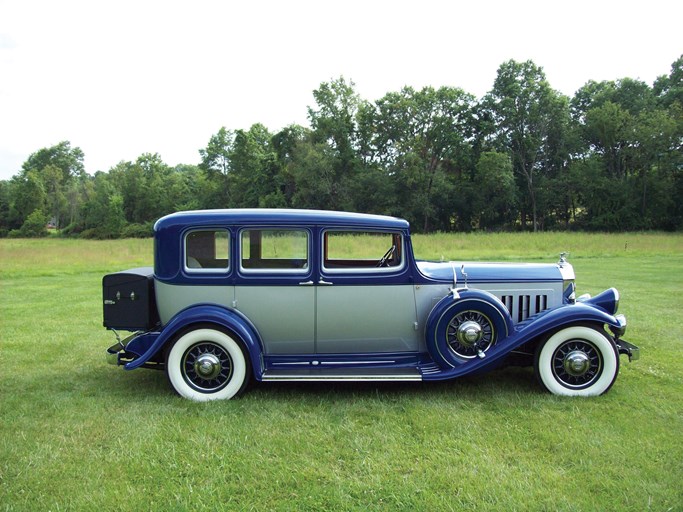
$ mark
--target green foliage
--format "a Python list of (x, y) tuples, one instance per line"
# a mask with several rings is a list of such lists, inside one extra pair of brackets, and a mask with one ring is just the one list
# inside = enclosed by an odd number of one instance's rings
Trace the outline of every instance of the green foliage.
[(37, 171), (30, 171), (21, 176), (16, 176), (11, 180), (9, 191), (11, 195), (9, 206), (9, 225), (11, 228), (20, 227), (32, 212), (46, 209), (47, 198), (44, 184)]
[(67, 140), (49, 148), (44, 148), (35, 153), (31, 154), (22, 167), (21, 173), (15, 178), (16, 182), (14, 208), (14, 216), (15, 222), (26, 218), (27, 213), (39, 209), (43, 209), (57, 228), (76, 220), (77, 205), (81, 199), (79, 192), (79, 184), (87, 179), (83, 165), (83, 152), (78, 148), (72, 148)]
[(19, 230), (14, 230), (10, 231), (9, 236), (12, 237), (33, 238), (46, 236), (48, 232), (47, 229), (47, 218), (41, 209), (37, 209), (30, 214), (26, 219)]
[(6, 181), (0, 181), (0, 238), (7, 236), (9, 228), (9, 215), (12, 196), (10, 188), (12, 186), (10, 182)]
[(316, 208), (323, 209), (328, 208), (332, 209), (336, 202), (335, 186), (340, 186), (335, 182), (333, 169), (334, 161), (333, 151), (327, 144), (308, 142), (297, 146), (293, 154), (297, 165), (291, 166), (290, 173), (295, 184), (295, 189), (291, 200), (292, 206), (300, 208)]
[(231, 168), (231, 160), (230, 155), (234, 141), (234, 132), (228, 130), (222, 126), (217, 133), (211, 137), (206, 148), (198, 150), (202, 159), (200, 166), (203, 170), (210, 174), (227, 176)]
[(397, 93), (389, 93), (376, 102), (375, 109), (367, 105), (362, 112), (363, 133), (372, 135), (365, 143), (368, 159), (383, 168), (391, 187), (386, 191), (392, 194), (393, 204), (389, 205), (395, 214), (403, 216), (412, 221), (416, 230), (427, 232), (437, 229), (450, 229), (453, 206), (451, 202), (457, 175), (470, 165), (472, 150), (469, 140), (473, 127), (473, 110), (474, 98), (460, 89), (445, 87), (436, 90), (428, 86), (418, 92), (410, 87), (406, 87)]
[(123, 227), (120, 232), (120, 237), (128, 239), (131, 238), (148, 238), (152, 237), (153, 233), (153, 223), (146, 223), (144, 224), (128, 224)]
[(676, 108), (661, 108), (654, 93), (660, 88), (660, 94), (666, 94), (661, 83), (653, 89), (641, 82), (626, 79), (616, 82), (587, 83), (572, 100), (572, 112), (588, 149), (573, 163), (582, 185), (579, 192), (585, 210), (582, 222), (597, 229), (649, 229), (654, 228), (681, 229), (681, 209), (677, 200), (683, 160), (681, 155), (682, 125), (677, 119)]
[[(357, 118), (362, 102), (355, 90), (355, 84), (341, 77), (328, 83), (322, 83), (313, 93), (318, 108), (308, 107), (308, 116), (311, 122), (312, 131), (303, 145), (307, 146), (298, 154), (302, 160), (300, 169), (293, 170), (294, 188), (293, 201), (306, 208), (315, 207), (334, 210), (354, 210), (354, 183), (361, 169), (360, 156), (357, 151), (358, 143), (358, 123)], [(305, 190), (307, 186), (314, 186), (315, 189)], [(321, 169), (313, 168), (320, 165), (327, 166)], [(297, 167), (297, 160), (292, 167)]]
[(35, 153), (31, 154), (22, 167), (22, 173), (27, 173), (33, 170), (41, 172), (50, 165), (56, 168), (62, 173), (61, 179), (65, 181), (75, 177), (82, 176), (85, 172), (83, 162), (84, 154), (80, 148), (71, 148), (70, 142), (64, 141), (56, 145), (48, 148), (41, 149)]
[(83, 152), (66, 141), (31, 154), (16, 177), (0, 184), (0, 236), (22, 236), (22, 227), (33, 212), (40, 211), (64, 235), (97, 238), (141, 236), (156, 219), (174, 211), (211, 208), (288, 207), (356, 211), (400, 216), (409, 220), (415, 232), (489, 230), (521, 230), (575, 229), (600, 230), (683, 229), (683, 84), (683, 56), (651, 86), (630, 78), (599, 82), (588, 81), (571, 99), (552, 89), (542, 68), (533, 62), (505, 61), (499, 68), (491, 90), (479, 101), (461, 89), (449, 87), (415, 89), (407, 86), (371, 102), (360, 98), (353, 82), (342, 77), (321, 83), (313, 92), (314, 105), (308, 107), (309, 127), (291, 125), (274, 134), (257, 122), (247, 130), (220, 128), (199, 151), (200, 165), (167, 166), (158, 154), (144, 153), (134, 161), (121, 161), (107, 172), (89, 176), (83, 169)]
[(554, 170), (552, 166), (556, 156), (551, 145), (553, 132), (568, 113), (568, 105), (566, 99), (551, 88), (546, 79), (543, 70), (530, 61), (519, 63), (511, 60), (503, 64), (499, 69), (492, 91), (487, 94), (483, 101), (483, 109), (492, 121), (490, 137), (494, 147), (510, 154), (514, 172), (518, 177), (523, 209), (519, 212), (522, 225), (526, 225), (527, 208), (532, 218), (532, 227), (535, 232), (539, 226), (539, 185), (545, 176), (550, 176)]
[(505, 154), (494, 152), (483, 152), (480, 157), (475, 169), (475, 175), (472, 181), (473, 188), (469, 193), (472, 203), (473, 221), (482, 229), (494, 229), (499, 226), (509, 225), (514, 218), (516, 202), (515, 184), (512, 164), (509, 157)]
[(233, 205), (237, 207), (259, 207), (261, 203), (269, 201), (278, 202), (275, 198), (280, 191), (280, 187), (272, 141), (272, 136), (262, 124), (255, 124), (247, 131), (240, 130), (236, 132), (233, 149), (230, 156), (232, 171), (230, 175), (230, 193), (233, 200)]

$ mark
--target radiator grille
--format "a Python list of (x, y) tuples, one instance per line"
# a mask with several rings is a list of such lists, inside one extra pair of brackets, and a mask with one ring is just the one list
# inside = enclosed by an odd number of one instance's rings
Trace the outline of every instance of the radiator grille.
[(510, 313), (514, 322), (521, 322), (534, 315), (548, 308), (548, 295), (544, 294), (536, 295), (502, 295), (501, 300)]

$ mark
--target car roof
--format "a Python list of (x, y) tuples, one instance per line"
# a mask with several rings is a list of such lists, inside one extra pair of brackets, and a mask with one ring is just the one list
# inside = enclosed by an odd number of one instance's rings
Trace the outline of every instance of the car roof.
[(265, 209), (227, 209), (186, 211), (174, 213), (161, 218), (155, 224), (155, 231), (182, 226), (192, 226), (201, 227), (229, 225), (236, 226), (249, 226), (253, 225), (272, 226), (324, 226), (358, 228), (407, 229), (409, 225), (406, 220), (394, 217), (370, 214), (320, 210), (290, 209)]

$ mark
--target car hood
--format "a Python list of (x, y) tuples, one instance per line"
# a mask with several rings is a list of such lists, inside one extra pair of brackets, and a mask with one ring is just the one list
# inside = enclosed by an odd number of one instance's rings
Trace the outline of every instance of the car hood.
[(573, 268), (569, 263), (555, 264), (500, 263), (462, 262), (441, 262), (417, 261), (417, 266), (420, 272), (427, 278), (435, 281), (453, 283), (453, 275), (454, 269), (457, 275), (458, 286), (464, 285), (465, 278), (462, 273), (463, 265), (467, 278), (467, 284), (483, 283), (514, 282), (544, 282), (574, 280)]

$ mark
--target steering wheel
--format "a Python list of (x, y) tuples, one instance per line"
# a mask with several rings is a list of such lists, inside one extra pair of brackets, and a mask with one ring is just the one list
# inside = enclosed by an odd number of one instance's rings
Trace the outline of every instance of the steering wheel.
[(388, 262), (389, 260), (393, 255), (396, 250), (396, 245), (392, 245), (386, 252), (378, 262), (376, 266), (377, 267), (381, 267), (388, 266)]

